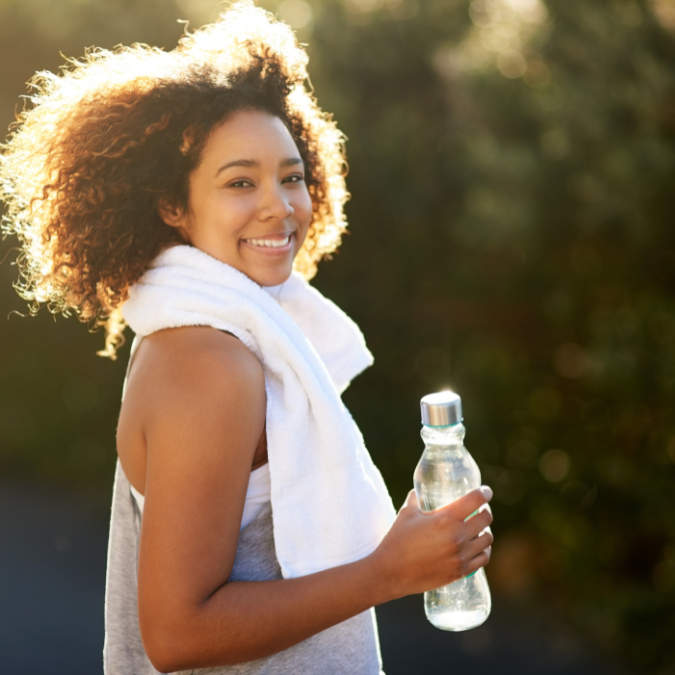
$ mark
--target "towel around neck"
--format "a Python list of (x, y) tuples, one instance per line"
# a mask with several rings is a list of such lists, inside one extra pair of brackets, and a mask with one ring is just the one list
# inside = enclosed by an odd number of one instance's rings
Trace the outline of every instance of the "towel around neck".
[(121, 310), (132, 331), (143, 336), (171, 327), (206, 325), (233, 333), (256, 355), (264, 370), (267, 398), (266, 424), (276, 552), (284, 578), (297, 577), (360, 559), (374, 550), (391, 525), (396, 514), (382, 477), (372, 461), (358, 429), (338, 395), (355, 375), (373, 362), (358, 327), (342, 311), (295, 274), (280, 287), (266, 290), (232, 267), (191, 246), (175, 246), (158, 255), (148, 272), (130, 289), (130, 297)]

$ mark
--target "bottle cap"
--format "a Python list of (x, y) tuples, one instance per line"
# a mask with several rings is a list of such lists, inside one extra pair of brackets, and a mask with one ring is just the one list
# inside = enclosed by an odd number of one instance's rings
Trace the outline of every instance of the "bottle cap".
[(462, 422), (463, 418), (461, 402), (460, 396), (450, 390), (440, 392), (426, 395), (421, 400), (421, 408), (422, 422), (425, 426), (438, 427), (451, 426)]

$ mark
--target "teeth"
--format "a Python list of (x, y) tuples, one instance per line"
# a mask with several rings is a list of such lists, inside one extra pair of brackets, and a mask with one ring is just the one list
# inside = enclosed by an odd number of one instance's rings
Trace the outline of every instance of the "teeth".
[(249, 244), (257, 246), (264, 247), (278, 248), (287, 245), (290, 239), (290, 235), (282, 240), (255, 239), (250, 239), (244, 240)]

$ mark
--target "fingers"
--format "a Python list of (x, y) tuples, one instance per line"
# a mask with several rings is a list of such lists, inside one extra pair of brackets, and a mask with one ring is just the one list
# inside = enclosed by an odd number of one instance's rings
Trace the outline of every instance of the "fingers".
[(394, 561), (400, 577), (399, 582), (407, 591), (403, 594), (436, 588), (473, 573), (488, 563), (493, 538), (488, 528), (493, 519), (488, 505), (493, 492), (485, 486), (467, 494), (450, 504), (427, 513), (421, 511), (414, 489), (409, 492), (394, 524), (378, 549), (389, 552), (384, 557), (389, 561)]
[(465, 524), (465, 531), (468, 538), (471, 539), (478, 535), (491, 525), (493, 521), (493, 517), (489, 508), (486, 508), (468, 519)]
[(471, 560), (487, 549), (491, 548), (494, 538), (492, 534), (487, 532), (472, 539), (466, 543), (463, 553), (463, 558), (466, 560)]
[(489, 502), (492, 497), (492, 490), (487, 486), (481, 486), (453, 502), (446, 507), (456, 518), (464, 521)]
[(474, 573), (482, 567), (486, 566), (489, 562), (491, 554), (491, 547), (489, 547), (483, 551), (470, 560), (466, 567), (466, 577)]

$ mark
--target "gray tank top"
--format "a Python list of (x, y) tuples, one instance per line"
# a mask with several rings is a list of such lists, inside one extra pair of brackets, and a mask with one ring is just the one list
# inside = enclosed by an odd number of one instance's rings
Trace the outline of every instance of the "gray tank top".
[[(143, 648), (139, 628), (137, 604), (137, 566), (142, 516), (132, 495), (129, 483), (118, 460), (115, 476), (107, 562), (105, 612), (104, 675), (154, 675), (158, 673), (151, 664)], [(231, 666), (181, 671), (185, 675), (297, 675), (383, 675), (378, 641), (375, 611), (371, 609), (309, 638), (286, 650), (261, 659)], [(282, 578), (274, 547), (271, 505), (267, 505), (249, 525), (240, 531), (231, 581), (277, 580)]]

